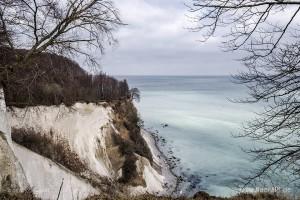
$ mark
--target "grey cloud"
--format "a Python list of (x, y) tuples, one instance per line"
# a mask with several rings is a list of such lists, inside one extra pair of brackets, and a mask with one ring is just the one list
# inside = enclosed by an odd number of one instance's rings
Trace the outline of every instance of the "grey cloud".
[(234, 73), (241, 68), (241, 64), (234, 60), (239, 56), (223, 52), (219, 48), (220, 42), (220, 38), (215, 38), (205, 44), (198, 42), (199, 34), (190, 32), (184, 28), (190, 25), (188, 20), (185, 15), (186, 9), (181, 0), (123, 0), (114, 3), (119, 7), (121, 15), (124, 21), (128, 26), (123, 27), (117, 32), (116, 36), (119, 41), (119, 45), (113, 49), (108, 49), (106, 54), (102, 59), (102, 67), (105, 72), (114, 75), (224, 75)]

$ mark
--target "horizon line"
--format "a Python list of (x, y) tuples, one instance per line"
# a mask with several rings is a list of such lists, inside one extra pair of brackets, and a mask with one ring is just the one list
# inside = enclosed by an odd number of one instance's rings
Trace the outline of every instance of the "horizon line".
[(233, 74), (221, 75), (171, 75), (173, 74), (169, 75), (150, 75), (144, 74), (146, 75), (142, 74), (131, 74), (123, 75), (117, 74), (119, 75), (113, 74), (108, 74), (111, 76), (162, 76), (177, 77), (198, 77), (200, 76), (205, 77), (203, 76), (212, 77), (233, 76)]

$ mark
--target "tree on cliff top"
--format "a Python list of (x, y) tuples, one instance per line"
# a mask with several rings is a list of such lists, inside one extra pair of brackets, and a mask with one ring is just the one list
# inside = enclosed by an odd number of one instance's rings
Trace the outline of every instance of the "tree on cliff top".
[(244, 137), (249, 137), (264, 144), (262, 148), (251, 149), (247, 151), (254, 154), (256, 159), (264, 164), (260, 168), (256, 170), (252, 176), (246, 178), (246, 184), (255, 183), (276, 174), (285, 175), (291, 175), (291, 180), (295, 181), (300, 179), (300, 105), (299, 97), (300, 91), (300, 55), (299, 26), (296, 22), (299, 17), (300, 5), (300, 1), (268, 0), (194, 0), (189, 7), (191, 12), (192, 18), (196, 24), (191, 30), (202, 33), (203, 41), (205, 41), (219, 33), (218, 31), (223, 32), (223, 42), (225, 50), (242, 52), (245, 57), (241, 60), (245, 65), (247, 70), (236, 76), (237, 82), (244, 84), (250, 89), (250, 98), (242, 101), (248, 103), (263, 102), (267, 104), (264, 111), (258, 115), (257, 119), (249, 123), (245, 127), (245, 132), (239, 136)]
[(1, 28), (3, 26), (0, 25), (0, 43), (0, 47), (4, 47), (6, 44), (6, 39), (5, 38), (6, 34), (3, 29), (4, 28)]
[[(14, 90), (18, 90), (23, 94), (27, 90), (29, 100), (32, 92), (32, 87), (39, 78), (51, 73), (41, 67), (39, 62), (41, 53), (49, 53), (42, 56), (44, 57), (48, 55), (50, 62), (45, 63), (47, 69), (52, 65), (53, 71), (55, 67), (53, 65), (54, 61), (51, 61), (52, 55), (55, 54), (71, 58), (84, 58), (89, 66), (98, 67), (97, 56), (102, 55), (106, 45), (110, 45), (116, 42), (112, 32), (122, 24), (118, 12), (111, 0), (10, 0), (0, 0), (0, 39), (1, 55), (15, 55), (7, 62), (0, 62), (0, 80), (7, 95), (8, 85), (12, 86)], [(20, 78), (19, 73), (26, 73), (24, 77)], [(8, 60), (1, 57), (1, 61)], [(15, 94), (20, 92), (14, 91)]]
[(76, 55), (83, 55), (91, 63), (96, 63), (96, 59), (90, 52), (95, 52), (103, 53), (105, 43), (111, 43), (115, 42), (112, 32), (120, 25), (122, 24), (117, 11), (111, 0), (67, 0), (63, 1), (53, 0), (0, 0), (0, 14), (1, 28), (6, 37), (6, 41), (10, 49), (17, 49), (24, 48), (30, 50), (21, 58), (22, 62), (26, 62), (31, 57), (42, 52), (49, 52), (69, 57)]

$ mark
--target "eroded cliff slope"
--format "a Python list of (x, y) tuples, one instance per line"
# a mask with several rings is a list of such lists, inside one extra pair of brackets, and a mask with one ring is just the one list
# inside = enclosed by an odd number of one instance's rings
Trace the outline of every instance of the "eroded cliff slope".
[[(56, 170), (60, 166), (69, 170), (70, 177), (77, 176), (79, 180), (67, 180), (69, 185), (74, 185), (75, 194), (80, 193), (84, 193), (79, 197), (86, 197), (88, 192), (90, 196), (98, 192), (109, 192), (102, 187), (106, 184), (110, 185), (115, 184), (119, 185), (120, 192), (138, 194), (147, 192), (164, 194), (170, 191), (165, 186), (168, 180), (162, 173), (162, 171), (158, 164), (153, 161), (151, 152), (143, 151), (140, 144), (135, 144), (128, 129), (125, 121), (121, 121), (121, 118), (115, 109), (105, 103), (99, 104), (77, 103), (70, 107), (64, 105), (56, 106), (42, 106), (22, 108), (12, 108), (9, 110), (12, 129), (12, 137), (19, 145), (14, 145), (17, 150), (16, 155), (23, 166), (28, 182), (38, 196), (47, 196), (47, 193), (55, 193), (64, 179), (68, 178)], [(47, 149), (58, 148), (50, 142), (47, 144), (39, 143), (35, 138), (46, 138), (52, 140), (54, 144), (60, 141), (69, 148), (73, 155), (78, 156), (78, 162), (84, 163), (84, 169), (77, 171), (76, 165), (74, 169), (63, 160), (53, 159), (49, 153), (39, 152), (39, 148)], [(71, 196), (72, 193), (66, 189), (64, 196)], [(56, 164), (49, 168), (47, 162), (56, 162)], [(64, 150), (60, 150), (59, 154), (65, 154)], [(37, 153), (35, 154), (28, 150), (24, 150), (27, 148)], [(89, 186), (79, 183), (85, 181)], [(150, 153), (151, 158), (144, 156)], [(81, 191), (77, 187), (86, 188)], [(130, 177), (125, 173), (131, 173)], [(66, 154), (65, 158), (71, 154)], [(38, 154), (41, 154), (38, 160)], [(43, 161), (40, 160), (42, 155)]]
[[(20, 192), (29, 187), (37, 197), (45, 199), (56, 199), (58, 195), (60, 199), (84, 199), (88, 196), (98, 194), (102, 195), (117, 196), (145, 193), (170, 193), (172, 187), (166, 187), (168, 181), (161, 166), (168, 167), (162, 161), (158, 162), (141, 133), (141, 126), (137, 111), (133, 104), (134, 93), (130, 90), (126, 80), (120, 81), (103, 73), (92, 75), (83, 70), (78, 64), (66, 58), (52, 54), (43, 53), (33, 59), (30, 66), (15, 68), (9, 81), (1, 81), (4, 87), (5, 99), (2, 91), (0, 118), (0, 130), (4, 133), (0, 133), (0, 162), (1, 168), (0, 177), (1, 185), (0, 192), (5, 191)], [(13, 52), (6, 50), (1, 52), (0, 63), (9, 65), (15, 62)], [(18, 50), (22, 54), (27, 50)], [(35, 76), (38, 71), (39, 75)]]

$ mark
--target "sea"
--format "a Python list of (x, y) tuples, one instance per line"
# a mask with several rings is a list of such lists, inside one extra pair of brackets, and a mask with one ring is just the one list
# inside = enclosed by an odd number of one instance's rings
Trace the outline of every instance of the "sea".
[(126, 78), (131, 88), (139, 88), (141, 96), (140, 101), (136, 103), (141, 118), (144, 122), (144, 127), (156, 133), (165, 139), (166, 145), (162, 146), (163, 150), (170, 156), (176, 157), (178, 166), (174, 169), (178, 176), (183, 176), (184, 180), (179, 189), (179, 193), (191, 195), (197, 191), (205, 191), (212, 195), (221, 196), (230, 196), (240, 192), (239, 187), (243, 177), (247, 176), (259, 165), (253, 161), (253, 158), (243, 150), (254, 148), (255, 143), (247, 138), (235, 137), (243, 133), (243, 126), (256, 117), (259, 112), (263, 110), (262, 104), (252, 104), (238, 103), (243, 99), (249, 97), (248, 90), (244, 85), (236, 84), (231, 76), (122, 76), (117, 78), (122, 79)]

